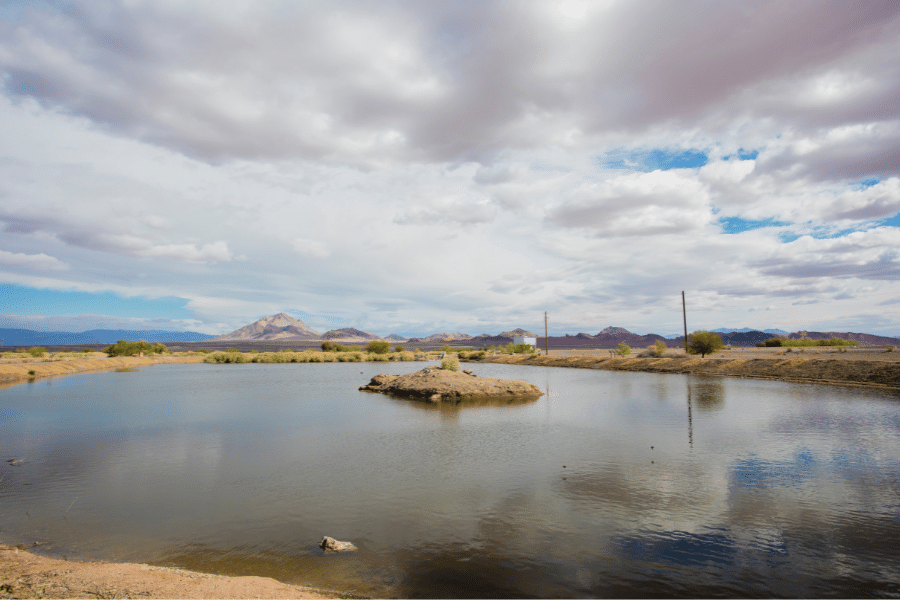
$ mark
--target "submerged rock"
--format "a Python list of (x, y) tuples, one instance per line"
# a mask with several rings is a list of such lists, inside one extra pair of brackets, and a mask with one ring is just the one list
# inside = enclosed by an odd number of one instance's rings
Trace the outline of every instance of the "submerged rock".
[(325, 552), (349, 552), (359, 550), (353, 543), (340, 541), (325, 535), (319, 545)]
[(383, 393), (393, 396), (433, 403), (448, 402), (456, 403), (472, 399), (476, 400), (493, 399), (503, 400), (524, 399), (536, 399), (543, 394), (537, 386), (523, 381), (481, 377), (453, 371), (431, 368), (427, 368), (417, 372), (405, 375), (376, 375), (368, 385), (360, 386), (360, 390)]

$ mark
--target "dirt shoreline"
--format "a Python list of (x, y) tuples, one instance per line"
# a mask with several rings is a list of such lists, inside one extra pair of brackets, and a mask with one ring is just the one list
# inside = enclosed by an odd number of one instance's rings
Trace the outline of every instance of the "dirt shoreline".
[(159, 364), (200, 363), (206, 358), (202, 355), (157, 355), (142, 357), (107, 357), (105, 353), (95, 352), (83, 357), (58, 357), (52, 354), (49, 358), (3, 359), (0, 363), (0, 385), (16, 384), (36, 379), (82, 373), (126, 369)]
[(634, 356), (612, 357), (607, 350), (589, 350), (551, 351), (550, 356), (530, 355), (489, 355), (478, 362), (593, 369), (636, 372), (691, 374), (776, 380), (793, 382), (856, 386), (900, 390), (900, 352), (879, 347), (870, 347), (840, 351), (836, 349), (805, 349), (788, 352), (784, 349), (762, 348), (728, 350), (703, 358), (687, 355), (681, 350), (669, 351), (665, 357), (659, 358)]
[(79, 562), (49, 558), (26, 551), (22, 546), (7, 546), (0, 543), (0, 598), (255, 598), (358, 598), (351, 594), (308, 587), (285, 584), (270, 578), (251, 576), (234, 577), (201, 573), (173, 568), (130, 563)]

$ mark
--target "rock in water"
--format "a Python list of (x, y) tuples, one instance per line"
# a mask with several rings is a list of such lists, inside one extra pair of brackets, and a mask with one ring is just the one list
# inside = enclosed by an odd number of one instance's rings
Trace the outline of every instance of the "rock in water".
[(328, 536), (324, 536), (319, 545), (325, 552), (343, 552), (356, 551), (357, 547), (349, 542), (339, 541)]
[(535, 400), (543, 394), (535, 385), (523, 381), (478, 377), (454, 371), (438, 369), (424, 369), (417, 372), (405, 375), (376, 375), (368, 385), (360, 386), (360, 390), (384, 393), (393, 396), (433, 403), (444, 402), (456, 403), (483, 400), (506, 401), (519, 400), (524, 401)]

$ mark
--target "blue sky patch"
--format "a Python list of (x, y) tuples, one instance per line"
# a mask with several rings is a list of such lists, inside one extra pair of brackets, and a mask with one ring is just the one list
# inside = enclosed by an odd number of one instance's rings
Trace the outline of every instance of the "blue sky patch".
[(900, 227), (900, 212), (892, 217), (885, 219), (877, 222), (877, 226), (885, 226)]
[(151, 299), (139, 297), (123, 297), (110, 292), (94, 293), (75, 291), (44, 290), (13, 285), (3, 284), (0, 288), (0, 313), (20, 315), (75, 315), (80, 314), (115, 315), (120, 317), (190, 319), (194, 315), (184, 307), (188, 301), (182, 298), (170, 297)]
[(880, 183), (880, 179), (876, 178), (869, 178), (862, 180), (857, 183), (860, 189), (868, 188)]
[(723, 156), (721, 160), (728, 160), (736, 156), (740, 160), (753, 160), (757, 158), (759, 154), (759, 150), (747, 150), (741, 147), (736, 154)]
[(789, 225), (789, 223), (777, 221), (773, 219), (759, 220), (748, 220), (737, 217), (723, 217), (718, 220), (724, 234), (735, 234), (756, 229), (768, 227), (776, 227)]
[(693, 149), (687, 150), (654, 149), (648, 151), (631, 150), (633, 151), (619, 150), (608, 153), (602, 163), (606, 167), (635, 170), (648, 172), (656, 170), (666, 170), (688, 168), (699, 168), (708, 163), (708, 157), (705, 152)]

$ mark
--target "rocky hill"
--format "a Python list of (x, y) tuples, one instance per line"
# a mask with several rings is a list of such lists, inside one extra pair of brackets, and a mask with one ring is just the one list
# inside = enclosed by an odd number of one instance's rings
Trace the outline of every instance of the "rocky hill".
[(380, 337), (374, 334), (353, 328), (342, 328), (340, 329), (328, 331), (321, 335), (321, 339), (326, 340), (362, 341), (375, 340), (380, 339)]
[(444, 342), (468, 340), (472, 339), (472, 336), (462, 333), (441, 333), (433, 334), (429, 336), (420, 338), (409, 338), (407, 341), (411, 343), (426, 343), (431, 344)]
[(251, 324), (229, 333), (211, 339), (211, 341), (238, 340), (315, 340), (322, 339), (322, 335), (309, 327), (299, 320), (295, 319), (284, 313), (278, 314), (262, 318)]

